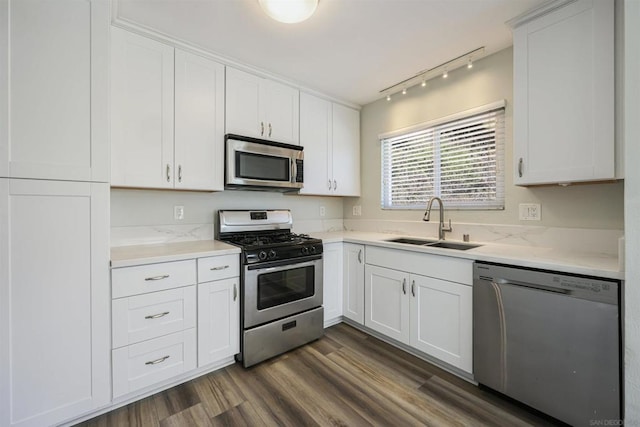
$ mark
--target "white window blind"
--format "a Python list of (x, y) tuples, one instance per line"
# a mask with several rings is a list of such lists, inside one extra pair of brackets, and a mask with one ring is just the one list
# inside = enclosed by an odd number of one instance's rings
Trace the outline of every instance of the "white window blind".
[(501, 107), (486, 109), (480, 108), (456, 115), (452, 120), (433, 122), (413, 127), (407, 131), (394, 132), (391, 136), (381, 136), (382, 156), (382, 196), (381, 204), (383, 209), (424, 209), (429, 196), (439, 196), (447, 209), (504, 209), (504, 107), (501, 102)]

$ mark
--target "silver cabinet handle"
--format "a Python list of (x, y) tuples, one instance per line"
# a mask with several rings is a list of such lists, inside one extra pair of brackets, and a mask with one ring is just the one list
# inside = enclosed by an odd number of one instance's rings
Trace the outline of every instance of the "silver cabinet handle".
[(182, 167), (180, 164), (178, 167), (178, 181), (181, 182), (182, 182)]
[(406, 279), (403, 279), (402, 286), (402, 288), (403, 294), (407, 295), (406, 294)]
[(149, 315), (145, 316), (145, 319), (155, 319), (163, 317), (169, 314), (171, 312), (167, 311), (165, 312), (160, 313), (153, 315)]
[(233, 292), (233, 301), (236, 301), (237, 297), (237, 284), (234, 283)]
[(229, 268), (229, 265), (226, 265), (222, 266), (214, 267), (210, 268), (210, 271), (216, 271), (223, 270)]
[(271, 137), (272, 133), (272, 126), (270, 122), (268, 125), (268, 136)]
[(335, 179), (334, 178), (333, 185), (333, 189), (336, 190), (337, 188), (337, 183)]
[(362, 262), (362, 249), (360, 249), (358, 253), (358, 260), (361, 265)]
[(170, 277), (170, 275), (166, 274), (164, 275), (155, 276), (151, 277), (148, 277), (143, 280), (147, 281), (153, 281), (162, 280)]
[(264, 122), (262, 122), (260, 123), (261, 127), (261, 136), (264, 136)]
[(167, 164), (166, 169), (166, 176), (167, 182), (170, 182), (170, 166), (171, 165)]
[(412, 281), (411, 290), (412, 296), (414, 297), (416, 296), (415, 291), (415, 280)]
[(171, 356), (167, 355), (165, 356), (160, 358), (152, 361), (149, 361), (145, 362), (145, 365), (153, 365), (164, 362), (166, 360)]
[(328, 188), (330, 191), (332, 187), (332, 183), (331, 180), (328, 180)]
[(518, 171), (519, 177), (523, 177), (523, 158), (520, 158), (518, 164)]

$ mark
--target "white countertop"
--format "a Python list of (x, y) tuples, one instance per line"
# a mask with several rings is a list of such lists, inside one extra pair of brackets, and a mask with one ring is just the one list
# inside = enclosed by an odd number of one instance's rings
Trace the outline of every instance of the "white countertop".
[(432, 238), (425, 236), (404, 236), (392, 234), (369, 232), (345, 231), (341, 232), (309, 233), (314, 237), (322, 239), (324, 243), (343, 242), (356, 243), (440, 255), (526, 267), (615, 279), (624, 280), (624, 271), (620, 271), (617, 256), (613, 255), (562, 250), (551, 248), (476, 242), (469, 242), (483, 246), (466, 250), (447, 249), (388, 242), (386, 240), (399, 237)]
[(240, 248), (229, 244), (214, 240), (201, 240), (197, 241), (192, 241), (158, 244), (127, 246), (111, 247), (111, 267), (115, 268), (146, 264), (172, 261), (230, 254), (240, 254)]

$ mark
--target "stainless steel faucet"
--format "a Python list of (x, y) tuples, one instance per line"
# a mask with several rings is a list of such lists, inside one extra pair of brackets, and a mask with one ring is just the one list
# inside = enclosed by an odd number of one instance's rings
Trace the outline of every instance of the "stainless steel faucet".
[(451, 221), (449, 218), (448, 227), (445, 227), (444, 222), (444, 208), (442, 200), (438, 197), (433, 196), (429, 199), (427, 203), (427, 209), (423, 217), (423, 221), (429, 221), (433, 202), (437, 200), (439, 203), (439, 221), (438, 236), (439, 240), (445, 240), (445, 232), (452, 232)]

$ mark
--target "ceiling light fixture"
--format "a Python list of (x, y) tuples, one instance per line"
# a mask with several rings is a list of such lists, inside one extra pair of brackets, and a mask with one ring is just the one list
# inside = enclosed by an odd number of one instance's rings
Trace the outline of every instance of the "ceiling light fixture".
[(468, 69), (473, 68), (473, 60), (483, 58), (485, 54), (485, 47), (483, 46), (465, 53), (457, 57), (432, 68), (424, 70), (404, 80), (383, 89), (379, 91), (380, 95), (384, 97), (389, 101), (394, 93), (399, 93), (406, 94), (408, 89), (416, 85), (420, 84), (423, 88), (427, 86), (427, 81), (439, 76), (445, 79), (448, 77), (448, 71), (457, 69), (466, 65)]
[(274, 20), (285, 23), (299, 23), (311, 17), (316, 10), (319, 0), (258, 0), (258, 1), (264, 12)]

